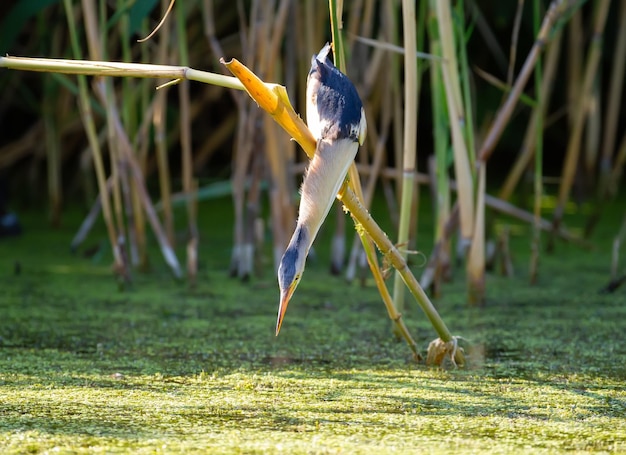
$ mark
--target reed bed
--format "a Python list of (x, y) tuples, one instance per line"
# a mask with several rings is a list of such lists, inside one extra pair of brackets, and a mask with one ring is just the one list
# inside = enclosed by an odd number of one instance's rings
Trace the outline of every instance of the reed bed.
[[(626, 154), (623, 102), (626, 32), (608, 19), (612, 11), (623, 20), (626, 16), (625, 2), (593, 1), (512, 2), (502, 13), (507, 27), (489, 22), (488, 6), (476, 1), (316, 1), (260, 0), (230, 2), (215, 0), (177, 2), (166, 16), (170, 2), (65, 2), (61, 4), (16, 6), (0, 18), (0, 51), (4, 54), (105, 62), (81, 68), (69, 62), (26, 61), (10, 57), (0, 57), (0, 67), (49, 72), (41, 76), (15, 71), (0, 71), (0, 82), (6, 93), (0, 102), (0, 118), (6, 126), (15, 112), (21, 119), (0, 144), (0, 173), (26, 198), (37, 200), (42, 189), (33, 179), (45, 166), (47, 203), (52, 226), (60, 225), (67, 202), (77, 200), (91, 210), (71, 247), (77, 249), (100, 214), (106, 225), (114, 272), (121, 287), (132, 282), (135, 271), (150, 269), (149, 229), (156, 238), (162, 257), (174, 276), (192, 285), (202, 278), (198, 272), (200, 232), (210, 237), (210, 227), (197, 225), (197, 203), (207, 185), (228, 179), (234, 218), (230, 275), (244, 281), (277, 267), (297, 218), (298, 185), (306, 165), (306, 138), (284, 126), (298, 121), (265, 114), (256, 93), (245, 96), (242, 85), (218, 60), (235, 58), (263, 81), (282, 84), (297, 113), (306, 111), (304, 94), (310, 58), (327, 40), (334, 43), (335, 64), (353, 80), (363, 100), (368, 122), (368, 135), (339, 198), (356, 220), (357, 234), (348, 255), (348, 226), (337, 204), (330, 269), (352, 281), (370, 270), (396, 330), (419, 357), (414, 341), (401, 321), (406, 284), (440, 336), (440, 350), (455, 358), (457, 340), (446, 327), (423, 289), (440, 298), (458, 263), (467, 278), (468, 305), (483, 305), (490, 290), (484, 275), (493, 255), (500, 255), (503, 273), (513, 274), (508, 249), (508, 231), (494, 233), (494, 220), (501, 213), (533, 226), (530, 282), (538, 281), (543, 230), (548, 232), (552, 249), (558, 237), (586, 249), (607, 199), (617, 197)], [(593, 202), (585, 237), (567, 228), (566, 205)], [(420, 184), (431, 188), (429, 209), (435, 214), (434, 232), (417, 236)], [(383, 192), (393, 228), (385, 235), (367, 213), (377, 188)], [(179, 263), (180, 238), (173, 204), (184, 200), (186, 273)], [(559, 176), (551, 220), (545, 219), (546, 182), (554, 171)], [(413, 249), (429, 254), (424, 269), (409, 269)], [(397, 269), (391, 298), (384, 275), (388, 262)], [(532, 181), (533, 203), (524, 198), (523, 181)], [(615, 258), (624, 237), (624, 227), (617, 233)], [(498, 40), (509, 39), (507, 56)], [(525, 131), (522, 141), (516, 141), (516, 131)], [(380, 266), (374, 243), (383, 254)], [(453, 240), (457, 246), (457, 261), (453, 256)], [(432, 252), (423, 249), (433, 241)]]

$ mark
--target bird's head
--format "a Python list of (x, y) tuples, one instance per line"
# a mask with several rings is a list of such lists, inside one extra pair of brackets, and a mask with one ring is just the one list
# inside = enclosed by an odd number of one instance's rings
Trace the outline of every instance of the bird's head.
[(290, 300), (299, 282), (305, 267), (306, 259), (310, 245), (309, 233), (306, 227), (302, 225), (298, 225), (285, 252), (284, 253), (279, 266), (278, 277), (280, 292), (280, 300), (278, 316), (276, 328), (276, 336), (279, 333), (286, 310)]

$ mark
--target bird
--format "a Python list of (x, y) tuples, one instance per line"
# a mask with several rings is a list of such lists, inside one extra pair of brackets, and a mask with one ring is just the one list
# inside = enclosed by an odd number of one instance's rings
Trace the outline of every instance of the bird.
[(310, 70), (307, 78), (306, 101), (306, 114), (307, 126), (316, 141), (316, 150), (305, 174), (302, 186), (298, 217), (294, 232), (280, 262), (278, 270), (278, 280), (280, 291), (280, 299), (276, 327), (276, 336), (279, 334), (288, 304), (302, 277), (309, 250), (334, 201), (359, 148), (364, 142), (367, 130), (367, 125), (362, 102), (355, 87), (348, 77), (337, 69), (329, 58), (331, 45), (327, 43), (318, 53), (312, 57)]

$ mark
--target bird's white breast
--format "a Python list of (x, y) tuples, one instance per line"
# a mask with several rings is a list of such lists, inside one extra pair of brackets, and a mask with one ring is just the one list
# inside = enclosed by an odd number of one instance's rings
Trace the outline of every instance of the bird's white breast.
[(356, 155), (359, 143), (347, 139), (342, 139), (330, 142), (319, 140), (315, 155), (309, 165), (302, 187), (299, 214), (299, 223), (317, 228), (311, 233), (311, 240), (315, 238), (320, 227), (326, 217), (339, 190), (345, 178), (346, 174)]

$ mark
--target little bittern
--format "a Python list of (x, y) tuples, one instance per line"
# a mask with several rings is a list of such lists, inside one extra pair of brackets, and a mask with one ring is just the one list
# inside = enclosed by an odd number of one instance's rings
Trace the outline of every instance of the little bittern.
[(340, 72), (329, 59), (330, 46), (328, 42), (313, 59), (307, 81), (306, 107), (307, 125), (317, 142), (315, 154), (306, 172), (301, 190), (301, 198), (297, 225), (279, 265), (278, 276), (280, 291), (280, 301), (275, 335), (279, 333), (288, 304), (302, 276), (309, 250), (345, 178), (346, 174), (356, 155), (359, 145), (363, 143), (366, 133), (366, 121), (362, 103), (354, 86), (347, 76)]

